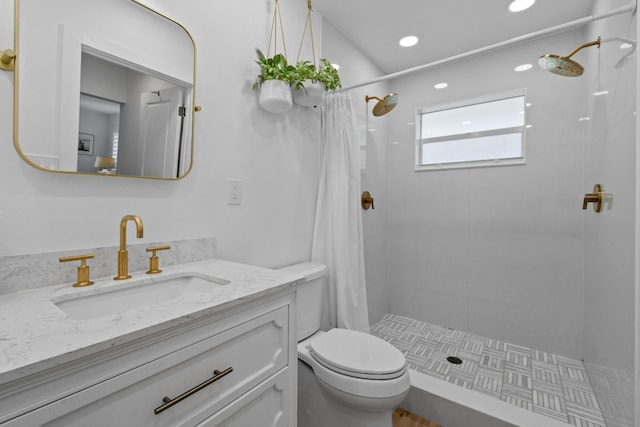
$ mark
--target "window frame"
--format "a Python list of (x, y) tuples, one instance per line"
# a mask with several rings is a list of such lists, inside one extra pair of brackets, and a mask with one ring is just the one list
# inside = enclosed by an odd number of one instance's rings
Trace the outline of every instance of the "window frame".
[[(461, 101), (416, 109), (415, 124), (415, 171), (426, 171), (484, 167), (520, 165), (526, 164), (526, 126), (527, 120), (526, 89), (522, 88), (490, 95), (468, 99)], [(443, 111), (513, 98), (523, 96), (524, 111), (523, 126), (495, 129), (427, 138), (422, 138), (422, 118), (425, 114)], [(467, 139), (489, 136), (520, 133), (521, 147), (521, 157), (463, 161), (435, 164), (422, 164), (423, 148), (424, 144)]]

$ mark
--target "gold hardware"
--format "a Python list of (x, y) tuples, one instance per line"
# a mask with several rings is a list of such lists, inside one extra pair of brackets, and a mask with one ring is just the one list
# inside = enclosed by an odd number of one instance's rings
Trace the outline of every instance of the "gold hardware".
[(195, 106), (194, 109), (195, 112), (198, 112), (202, 110), (202, 107), (200, 106)]
[(90, 267), (86, 265), (86, 260), (94, 258), (94, 254), (87, 254), (85, 255), (71, 256), (59, 258), (59, 262), (81, 261), (81, 265), (77, 268), (77, 282), (72, 285), (74, 287), (83, 287), (92, 285), (94, 282), (90, 280)]
[(589, 193), (585, 194), (583, 201), (582, 209), (586, 211), (588, 203), (593, 203), (593, 207), (595, 212), (599, 213), (602, 209), (603, 200), (605, 195), (603, 189), (602, 185), (596, 184), (593, 189), (593, 193)]
[(368, 191), (364, 191), (362, 194), (361, 199), (361, 204), (363, 209), (368, 210), (371, 206), (371, 209), (375, 209), (374, 204), (374, 199)]
[(11, 71), (15, 70), (15, 60), (16, 54), (14, 50), (10, 49), (5, 49), (7, 50), (0, 51), (0, 69)]
[(118, 252), (118, 275), (113, 280), (124, 280), (132, 277), (128, 273), (128, 252), (126, 248), (126, 230), (127, 222), (130, 220), (135, 222), (137, 230), (137, 238), (143, 238), (143, 224), (141, 218), (135, 215), (126, 215), (121, 219), (120, 228), (120, 248)]
[(398, 95), (395, 93), (390, 93), (382, 99), (378, 97), (374, 96), (370, 96), (366, 95), (365, 98), (366, 103), (373, 99), (378, 101), (374, 107), (372, 112), (374, 116), (381, 116), (388, 113), (397, 105), (398, 99)]
[(223, 371), (214, 370), (214, 376), (177, 397), (173, 399), (166, 396), (161, 400), (164, 402), (164, 404), (154, 409), (154, 413), (157, 415), (174, 405), (187, 398), (211, 384), (232, 372), (234, 368), (230, 367)]
[(159, 268), (159, 259), (156, 255), (156, 251), (168, 250), (172, 247), (169, 246), (159, 246), (153, 247), (146, 248), (146, 252), (152, 252), (152, 256), (150, 258), (150, 266), (148, 271), (146, 271), (146, 274), (157, 274), (163, 271)]

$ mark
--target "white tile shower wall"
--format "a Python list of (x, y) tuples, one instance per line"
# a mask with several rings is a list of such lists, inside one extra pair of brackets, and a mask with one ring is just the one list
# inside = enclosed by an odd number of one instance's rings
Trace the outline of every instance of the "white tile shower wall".
[[(117, 273), (117, 255), (119, 246), (96, 248), (85, 248), (77, 250), (0, 257), (0, 294), (3, 294), (53, 285), (76, 282), (77, 276), (77, 268), (80, 263), (60, 263), (58, 258), (85, 254), (94, 254), (95, 258), (87, 260), (87, 264), (90, 268), (91, 278), (96, 278), (112, 276)], [(215, 258), (216, 248), (215, 238), (201, 238), (181, 241), (154, 242), (145, 244), (127, 244), (129, 272), (144, 271), (148, 269), (150, 253), (146, 251), (146, 247), (170, 245), (171, 249), (158, 252), (160, 267), (175, 265)]]
[[(635, 259), (639, 256), (635, 252), (633, 235), (635, 216), (635, 195), (637, 182), (635, 178), (636, 122), (636, 61), (619, 62), (630, 52), (620, 48), (622, 39), (637, 39), (637, 17), (626, 14), (593, 23), (586, 37), (595, 39), (600, 35), (604, 41), (597, 55), (589, 55), (584, 65), (589, 71), (589, 94), (606, 89), (608, 94), (600, 96), (590, 96), (588, 105), (592, 119), (590, 137), (587, 141), (585, 180), (585, 190), (590, 191), (596, 183), (602, 184), (605, 191), (613, 196), (613, 203), (600, 214), (594, 214), (592, 210), (585, 217), (585, 339), (584, 358), (586, 362), (632, 372), (634, 348), (633, 331)], [(620, 0), (602, 0), (598, 2), (599, 11), (628, 4)]]
[[(388, 146), (388, 211), (389, 236), (388, 261), (391, 293), (391, 312), (579, 359), (582, 355), (583, 317), (583, 250), (581, 197), (584, 192), (583, 177), (585, 126), (576, 119), (584, 114), (586, 82), (579, 79), (563, 79), (543, 71), (537, 66), (524, 73), (514, 73), (514, 66), (524, 62), (534, 62), (543, 52), (583, 43), (583, 31), (573, 31), (464, 60), (394, 80), (390, 86), (402, 99), (390, 120), (390, 139), (400, 143)], [(527, 88), (527, 123), (532, 125), (526, 133), (527, 165), (519, 166), (414, 172), (414, 146), (412, 121), (417, 108), (508, 91), (516, 88)], [(444, 91), (433, 90), (433, 83), (446, 80), (450, 86)]]

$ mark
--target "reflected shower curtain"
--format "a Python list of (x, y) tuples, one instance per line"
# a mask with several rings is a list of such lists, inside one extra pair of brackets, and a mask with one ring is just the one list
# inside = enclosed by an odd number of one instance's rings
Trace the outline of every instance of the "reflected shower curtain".
[(354, 109), (349, 93), (329, 93), (324, 98), (322, 112), (322, 160), (312, 246), (312, 261), (327, 265), (329, 276), (328, 281), (329, 285), (324, 296), (323, 328), (340, 327), (368, 332), (369, 328), (364, 263), (363, 233), (360, 200), (360, 150)]

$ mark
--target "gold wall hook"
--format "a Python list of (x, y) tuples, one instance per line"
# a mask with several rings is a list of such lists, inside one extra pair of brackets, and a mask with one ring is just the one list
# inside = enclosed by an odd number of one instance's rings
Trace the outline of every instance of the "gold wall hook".
[(374, 204), (374, 199), (368, 191), (364, 191), (362, 194), (361, 199), (361, 205), (364, 210), (368, 210), (371, 206), (371, 209), (375, 209)]
[(5, 49), (7, 50), (0, 51), (0, 68), (4, 70), (11, 71), (15, 70), (15, 60), (16, 54), (14, 50), (10, 49)]
[(74, 287), (80, 287), (89, 286), (93, 284), (94, 282), (90, 280), (90, 267), (86, 265), (86, 260), (94, 258), (94, 254), (87, 254), (85, 255), (71, 256), (59, 258), (59, 262), (81, 261), (81, 265), (78, 267), (77, 274), (77, 282), (72, 285)]

